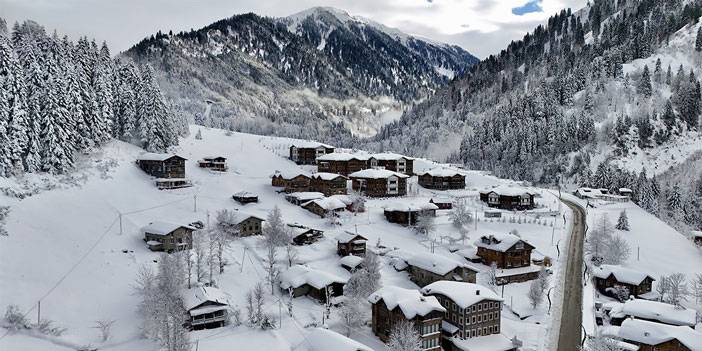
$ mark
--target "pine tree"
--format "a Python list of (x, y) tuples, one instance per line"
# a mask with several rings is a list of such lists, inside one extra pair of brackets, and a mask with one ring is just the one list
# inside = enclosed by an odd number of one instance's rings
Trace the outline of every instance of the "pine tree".
[(666, 74), (666, 78), (665, 83), (670, 86), (672, 83), (672, 72), (670, 64), (669, 63)]
[(677, 220), (681, 219), (683, 215), (683, 208), (681, 190), (679, 185), (675, 184), (668, 192), (666, 199), (666, 211), (669, 218)]
[(625, 231), (629, 231), (629, 227), (628, 218), (625, 210), (624, 210), (620, 213), (616, 227), (616, 229)]
[(662, 64), (660, 58), (658, 58), (656, 62), (656, 63), (653, 76), (654, 77), (654, 81), (659, 84), (662, 83)]
[(645, 65), (643, 71), (642, 75), (639, 81), (637, 86), (638, 92), (646, 97), (650, 97), (652, 93), (651, 79), (650, 78), (649, 69), (647, 65)]
[(701, 52), (702, 50), (702, 27), (700, 27), (697, 32), (696, 39), (695, 49), (697, 52)]
[(670, 100), (668, 100), (665, 106), (665, 110), (662, 116), (663, 121), (667, 128), (669, 130), (673, 129), (676, 123), (676, 116), (673, 109), (672, 104)]
[(18, 170), (23, 170), (22, 154), (27, 147), (27, 127), (28, 121), (26, 101), (26, 91), (22, 69), (12, 51), (12, 43), (6, 35), (0, 35), (0, 176), (8, 176)]

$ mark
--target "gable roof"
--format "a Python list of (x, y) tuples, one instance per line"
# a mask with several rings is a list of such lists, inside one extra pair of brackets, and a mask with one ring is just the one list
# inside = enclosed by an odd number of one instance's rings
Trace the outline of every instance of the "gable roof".
[(176, 154), (162, 153), (141, 153), (137, 158), (137, 160), (144, 161), (164, 161), (174, 157), (176, 157), (180, 158), (184, 160), (187, 160), (187, 158), (181, 156)]
[(323, 198), (312, 200), (301, 205), (304, 208), (306, 208), (312, 204), (315, 204), (321, 208), (327, 211), (332, 211), (346, 208), (346, 204), (342, 201), (337, 198), (323, 197)]
[(658, 345), (675, 339), (691, 350), (702, 350), (702, 333), (698, 332), (687, 326), (674, 326), (637, 319), (626, 319), (622, 324), (619, 330), (618, 336), (627, 341), (631, 341), (647, 345)]
[(480, 194), (488, 194), (494, 192), (501, 196), (520, 196), (535, 195), (535, 192), (522, 187), (514, 186), (498, 185), (498, 186), (480, 191)]
[(423, 296), (418, 290), (412, 289), (406, 289), (394, 286), (387, 286), (378, 290), (369, 296), (368, 301), (375, 304), (382, 300), (390, 311), (398, 306), (407, 319), (412, 319), (418, 316), (424, 316), (434, 311), (443, 312), (447, 311), (441, 305), (435, 297), (431, 296)]
[(402, 261), (398, 264), (396, 263), (395, 268), (402, 267), (404, 264), (422, 269), (442, 276), (447, 274), (457, 268), (467, 268), (477, 272), (477, 271), (466, 264), (446, 257), (441, 255), (425, 252), (413, 252), (399, 249), (389, 252), (387, 255)]
[(381, 179), (388, 178), (392, 176), (395, 176), (399, 178), (408, 178), (409, 176), (405, 174), (392, 171), (384, 169), (365, 169), (349, 174), (349, 178), (356, 178), (377, 179)]
[(367, 346), (333, 331), (321, 328), (316, 328), (307, 335), (306, 339), (309, 346), (309, 351), (328, 351), (332, 350), (337, 351), (372, 351), (374, 350)]
[(387, 153), (379, 153), (373, 154), (368, 158), (373, 158), (377, 160), (382, 160), (386, 161), (391, 160), (398, 160), (403, 158), (408, 160), (412, 160), (415, 158), (413, 158), (399, 154), (390, 152), (385, 152)]
[(438, 206), (433, 203), (428, 202), (424, 203), (401, 201), (395, 201), (397, 202), (392, 202), (384, 206), (384, 211), (415, 212), (429, 210), (435, 210), (439, 209)]
[(473, 283), (450, 281), (441, 281), (437, 281), (426, 286), (420, 290), (424, 295), (439, 294), (444, 295), (450, 299), (455, 303), (462, 308), (466, 308), (484, 300), (495, 301), (504, 301), (491, 290), (483, 286)]
[(219, 305), (229, 305), (229, 298), (225, 292), (215, 287), (203, 287), (205, 286), (188, 289), (184, 295), (184, 306), (188, 312), (189, 311), (201, 305), (206, 302), (212, 302)]
[[(361, 235), (347, 231), (336, 236), (337, 241), (340, 243), (345, 244), (355, 240), (363, 240), (367, 241), (368, 239)], [(358, 238), (360, 239), (355, 239)]]
[(330, 148), (334, 148), (334, 146), (333, 146), (319, 142), (313, 141), (307, 141), (299, 140), (301, 141), (296, 141), (292, 143), (291, 147), (302, 148), (317, 148), (321, 146), (321, 147)]
[(344, 176), (339, 174), (326, 172), (319, 172), (311, 174), (311, 178), (312, 178), (329, 181), (334, 180), (339, 178), (348, 179)]
[(338, 283), (345, 284), (348, 280), (348, 278), (344, 278), (328, 272), (311, 268), (304, 265), (295, 265), (284, 272), (279, 276), (280, 286), (282, 289), (297, 288), (306, 284), (318, 289), (322, 289), (334, 283)]
[(429, 170), (417, 173), (418, 176), (428, 175), (434, 177), (446, 177), (461, 176), (465, 176), (456, 170), (445, 167), (438, 167)]
[(339, 261), (340, 265), (348, 267), (351, 269), (354, 269), (363, 262), (363, 258), (359, 256), (349, 255), (342, 257)]
[(324, 198), (324, 194), (319, 192), (292, 192), (294, 193), (290, 193), (285, 196), (287, 198), (293, 198), (299, 201), (303, 201), (306, 202), (310, 201)]
[(531, 247), (533, 250), (535, 247), (526, 241), (515, 235), (511, 234), (490, 234), (488, 235), (484, 235), (474, 242), (475, 246), (483, 248), (500, 252), (506, 252), (514, 246), (521, 241), (526, 246)]
[(648, 320), (656, 320), (666, 324), (688, 326), (696, 326), (696, 311), (688, 308), (678, 308), (673, 305), (661, 302), (638, 299), (633, 300), (629, 300), (622, 304), (620, 310), (615, 312), (620, 312), (625, 315)]
[(618, 266), (612, 265), (602, 265), (593, 270), (593, 275), (598, 278), (603, 279), (607, 279), (611, 274), (619, 282), (628, 284), (637, 285), (641, 284), (647, 277), (655, 280), (654, 278), (643, 272)]
[(167, 235), (176, 230), (182, 227), (188, 229), (193, 230), (197, 229), (191, 226), (162, 221), (154, 221), (143, 227), (141, 230), (143, 234), (148, 233), (158, 235)]
[(270, 177), (281, 177), (284, 179), (289, 180), (299, 176), (301, 176), (309, 178), (310, 174), (304, 171), (298, 171), (300, 170), (292, 171), (278, 171), (278, 170)]
[(240, 224), (246, 220), (253, 218), (257, 219), (261, 221), (266, 221), (266, 219), (260, 216), (241, 211), (235, 211), (236, 216), (236, 224)]
[(365, 161), (369, 159), (369, 155), (365, 154), (361, 154), (355, 153), (354, 154), (345, 152), (333, 152), (317, 157), (317, 161), (349, 161), (354, 159), (356, 160)]

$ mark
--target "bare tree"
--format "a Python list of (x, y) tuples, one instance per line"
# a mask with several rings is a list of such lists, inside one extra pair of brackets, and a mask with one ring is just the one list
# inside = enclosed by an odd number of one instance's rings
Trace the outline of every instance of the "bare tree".
[(487, 286), (493, 291), (497, 291), (497, 267), (496, 262), (492, 262), (489, 269), (485, 271), (485, 278)]
[(276, 280), (279, 273), (276, 263), (277, 255), (277, 246), (274, 238), (270, 237), (266, 237), (264, 240), (264, 245), (266, 252), (266, 256), (264, 259), (264, 268), (267, 274), (267, 280), (270, 285), (272, 295), (274, 292), (274, 288)]
[(403, 319), (392, 326), (388, 343), (386, 344), (391, 351), (421, 351), (422, 349), (421, 337), (415, 326), (412, 322)]
[(534, 309), (543, 302), (544, 296), (550, 284), (550, 276), (543, 266), (539, 274), (538, 278), (532, 281), (528, 293), (528, 298), (531, 304)]
[(264, 319), (263, 305), (265, 300), (265, 295), (263, 285), (259, 281), (252, 289), (247, 292), (246, 297), (246, 307), (249, 325), (253, 327), (256, 326), (260, 326)]
[(611, 338), (599, 335), (594, 335), (596, 336), (589, 337), (586, 342), (584, 347), (581, 349), (584, 351), (620, 351), (619, 345), (617, 341)]
[(97, 329), (100, 331), (102, 343), (108, 340), (111, 334), (111, 329), (114, 324), (117, 321), (113, 320), (97, 320), (96, 322), (95, 320), (95, 325), (93, 328)]
[(192, 242), (192, 251), (194, 263), (195, 273), (196, 282), (200, 282), (204, 279), (205, 275), (205, 270), (207, 265), (208, 259), (207, 255), (208, 249), (207, 251), (208, 246), (207, 237), (202, 231), (197, 231), (193, 233)]
[(657, 281), (656, 286), (656, 292), (658, 293), (659, 297), (659, 301), (666, 301), (666, 294), (669, 292), (670, 288), (669, 280), (667, 276), (663, 275), (661, 275)]
[(419, 234), (427, 236), (435, 229), (435, 217), (431, 212), (427, 211), (420, 211), (416, 219), (415, 230)]
[(276, 205), (270, 212), (264, 225), (262, 231), (265, 238), (271, 242), (276, 246), (285, 246), (288, 240), (286, 226), (282, 218), (282, 214), (279, 208)]
[(364, 304), (364, 300), (356, 298), (353, 298), (346, 301), (342, 307), (340, 311), (340, 315), (346, 329), (346, 336), (348, 337), (353, 329), (360, 327), (364, 321), (364, 315), (363, 310)]
[(215, 271), (218, 243), (218, 232), (215, 230), (208, 230), (207, 233), (208, 237), (207, 244), (207, 259), (206, 259), (209, 270), (209, 283), (212, 284), (214, 283), (213, 275), (214, 269)]
[(695, 298), (696, 304), (698, 305), (702, 305), (702, 273), (698, 273), (695, 277), (692, 286), (692, 294)]
[(293, 243), (294, 232), (288, 228), (286, 228), (286, 232), (287, 242), (285, 246), (286, 257), (288, 262), (288, 267), (292, 267), (292, 266), (297, 259), (298, 255), (298, 253), (297, 248), (293, 245), (294, 241)]
[(454, 204), (452, 212), (449, 215), (449, 219), (450, 219), (454, 227), (458, 230), (462, 244), (465, 244), (465, 240), (468, 236), (468, 226), (473, 220), (471, 211), (467, 207), (464, 200), (459, 200)]
[(672, 304), (678, 308), (683, 308), (682, 303), (683, 301), (687, 301), (687, 299), (690, 294), (687, 285), (686, 276), (682, 273), (675, 273), (668, 277), (669, 290), (668, 297), (668, 303)]
[(628, 260), (630, 255), (631, 251), (630, 247), (627, 241), (620, 236), (617, 235), (609, 237), (611, 238), (606, 242), (606, 246), (604, 251), (603, 262), (604, 264), (618, 265)]

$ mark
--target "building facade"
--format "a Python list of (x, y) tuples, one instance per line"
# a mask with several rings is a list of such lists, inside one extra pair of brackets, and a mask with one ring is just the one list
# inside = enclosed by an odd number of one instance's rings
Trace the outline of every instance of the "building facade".
[(348, 176), (352, 181), (352, 189), (364, 195), (370, 197), (386, 197), (403, 196), (407, 194), (407, 180), (408, 176), (404, 174), (392, 171), (376, 169), (368, 169), (352, 173)]
[(315, 142), (301, 142), (294, 145), (291, 145), (289, 149), (289, 159), (298, 164), (315, 165), (317, 158), (326, 154), (334, 152), (334, 147), (329, 145)]

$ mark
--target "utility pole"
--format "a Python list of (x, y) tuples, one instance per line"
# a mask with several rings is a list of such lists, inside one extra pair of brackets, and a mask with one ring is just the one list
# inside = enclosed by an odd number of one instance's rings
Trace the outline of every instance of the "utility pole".
[(240, 272), (243, 272), (244, 263), (246, 252), (246, 246), (244, 246), (243, 251), (241, 263), (241, 267)]
[(193, 212), (197, 212), (197, 195), (195, 195), (197, 194), (193, 195), (194, 203)]
[(41, 320), (40, 315), (41, 317), (41, 301), (39, 300), (37, 304), (38, 308), (37, 317), (37, 324), (39, 325)]
[(207, 212), (207, 229), (210, 229), (210, 214), (208, 209)]
[(279, 329), (282, 329), (282, 304), (281, 299), (278, 299), (279, 305)]
[(123, 233), (122, 217), (122, 213), (120, 211), (119, 213), (119, 229), (120, 227), (119, 232), (121, 236)]
[(552, 227), (551, 243), (552, 246), (553, 244), (555, 231), (555, 227), (556, 226)]

